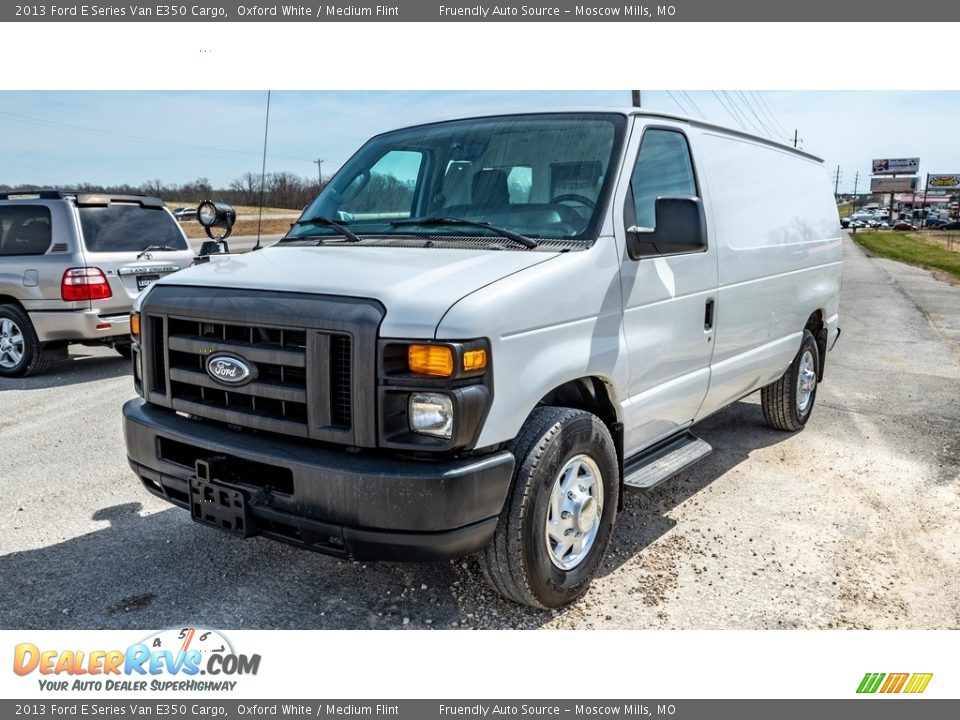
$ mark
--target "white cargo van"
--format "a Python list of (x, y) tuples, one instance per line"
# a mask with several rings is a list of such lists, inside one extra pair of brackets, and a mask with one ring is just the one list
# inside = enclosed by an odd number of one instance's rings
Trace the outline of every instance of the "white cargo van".
[(148, 491), (190, 511), (194, 519), (245, 536), (262, 535), (312, 550), (357, 559), (438, 559), (477, 553), (490, 585), (509, 599), (539, 607), (558, 607), (582, 595), (601, 563), (625, 488), (651, 488), (707, 454), (711, 447), (690, 432), (699, 420), (759, 389), (766, 422), (783, 431), (799, 431), (810, 419), (827, 352), (837, 338), (842, 236), (829, 178), (819, 159), (790, 147), (699, 121), (633, 109), (503, 115), (429, 124), (374, 136), (345, 164), (280, 243), (266, 250), (214, 260), (159, 281), (141, 297), (132, 320), (138, 398), (123, 407), (129, 462)]

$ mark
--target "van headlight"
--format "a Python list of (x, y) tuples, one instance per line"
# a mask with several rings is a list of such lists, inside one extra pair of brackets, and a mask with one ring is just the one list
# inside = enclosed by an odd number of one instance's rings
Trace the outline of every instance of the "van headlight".
[(421, 340), (381, 339), (378, 375), (378, 445), (383, 448), (403, 450), (444, 452), (474, 447), (492, 401), (493, 387), (491, 346), (486, 337), (466, 340)]
[(438, 393), (415, 393), (410, 396), (408, 404), (408, 417), (410, 429), (414, 432), (431, 436), (448, 439), (452, 437), (454, 412), (453, 403), (450, 396)]

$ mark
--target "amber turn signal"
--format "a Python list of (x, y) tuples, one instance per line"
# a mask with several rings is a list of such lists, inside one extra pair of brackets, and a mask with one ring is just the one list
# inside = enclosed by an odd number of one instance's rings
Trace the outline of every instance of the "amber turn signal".
[(408, 346), (408, 368), (411, 372), (433, 376), (444, 377), (452, 377), (454, 370), (453, 352), (450, 347), (439, 345), (415, 345)]
[(487, 365), (487, 351), (484, 349), (466, 350), (463, 355), (463, 370), (466, 372), (473, 372), (485, 369)]
[(138, 313), (131, 313), (130, 320), (130, 327), (131, 335), (136, 338), (139, 338), (140, 330), (140, 317)]

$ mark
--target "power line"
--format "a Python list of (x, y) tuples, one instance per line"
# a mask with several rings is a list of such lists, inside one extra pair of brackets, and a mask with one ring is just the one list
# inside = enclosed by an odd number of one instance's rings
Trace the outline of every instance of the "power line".
[(763, 133), (769, 137), (773, 138), (777, 133), (772, 132), (767, 124), (754, 109), (753, 105), (750, 101), (748, 95), (741, 91), (737, 91), (737, 92), (743, 100), (747, 108), (763, 129)]
[(747, 114), (740, 105), (736, 98), (736, 97), (724, 90), (722, 93), (736, 109), (738, 113), (742, 115), (746, 122), (750, 125), (751, 131), (755, 134), (763, 134), (762, 130), (759, 129), (756, 124), (752, 122)]
[(770, 122), (775, 131), (775, 134), (779, 136), (785, 136), (786, 133), (785, 129), (781, 127), (777, 121), (765, 106), (766, 104), (758, 91), (750, 91), (757, 100), (757, 105), (761, 112)]
[(789, 136), (789, 132), (786, 128), (785, 122), (781, 123), (780, 119), (781, 117), (780, 113), (772, 106), (772, 101), (768, 102), (764, 94), (758, 92), (758, 96), (763, 104), (769, 112), (779, 130), (785, 138)]
[(685, 91), (681, 89), (680, 93), (694, 108), (701, 118), (702, 118), (706, 121), (706, 117), (697, 104), (689, 94)]
[(664, 90), (670, 98), (680, 109), (683, 115), (691, 115), (690, 111), (680, 103), (670, 90)]
[(239, 151), (222, 148), (171, 141), (126, 134), (94, 128), (52, 121), (41, 118), (4, 111), (0, 111), (0, 115), (7, 116), (16, 119), (49, 126), (63, 128), (81, 132), (85, 132), (132, 141), (167, 146), (178, 146), (193, 150), (200, 150), (214, 153), (247, 154), (253, 155), (257, 154), (247, 151)]
[(717, 92), (713, 90), (710, 91), (715, 97), (721, 105), (740, 127), (746, 132), (746, 128), (743, 123), (726, 104)]

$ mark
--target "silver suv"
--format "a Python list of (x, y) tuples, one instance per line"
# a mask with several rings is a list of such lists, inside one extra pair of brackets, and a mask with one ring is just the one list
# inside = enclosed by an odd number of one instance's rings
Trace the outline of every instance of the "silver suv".
[(69, 343), (100, 344), (115, 347), (120, 354), (129, 357), (129, 315), (134, 298), (152, 282), (191, 264), (194, 258), (183, 231), (160, 199), (144, 196), (99, 194), (53, 191), (0, 192), (0, 377), (21, 377), (41, 372), (50, 361), (65, 356)]

